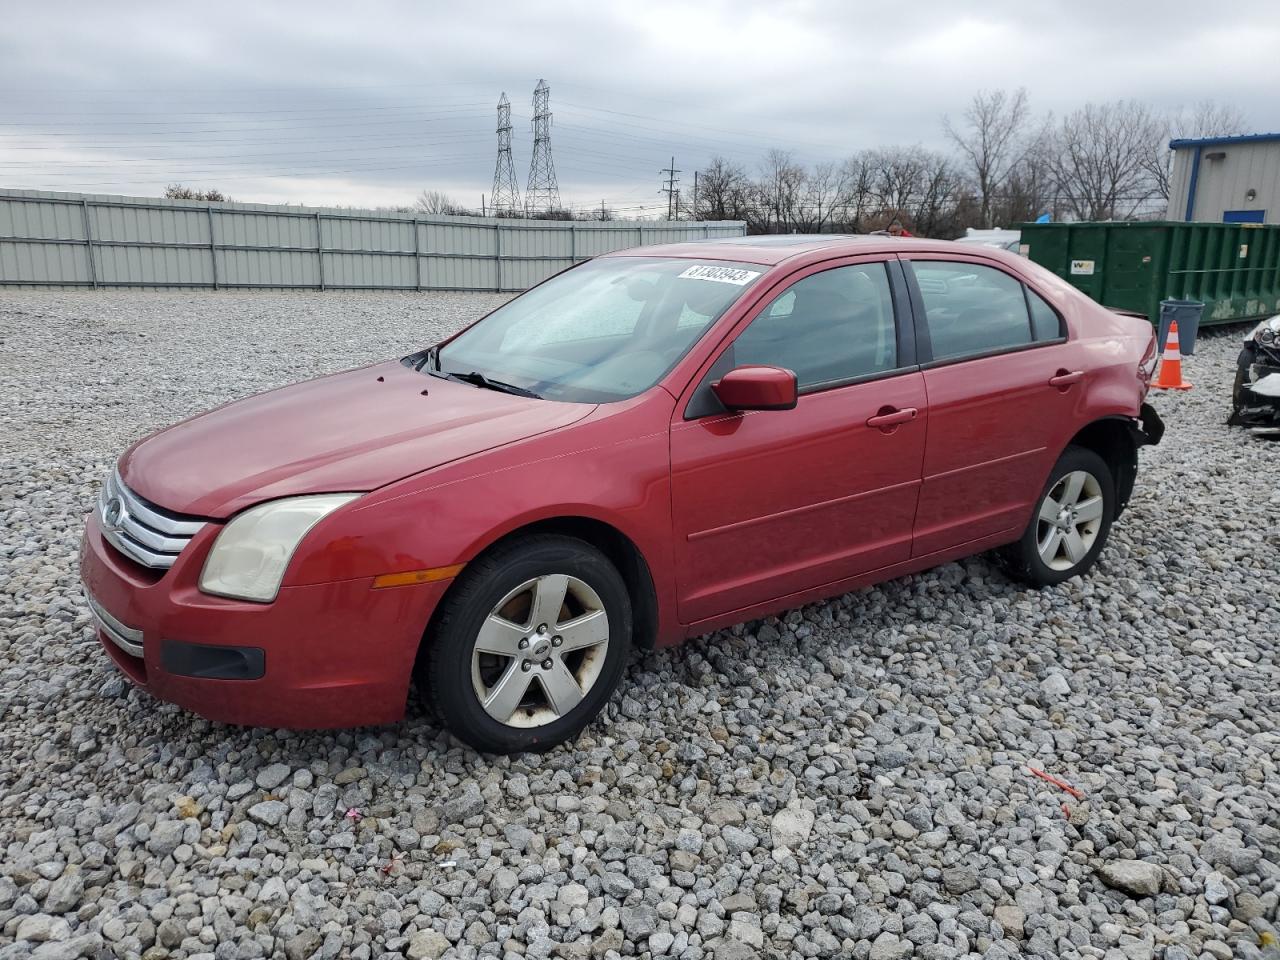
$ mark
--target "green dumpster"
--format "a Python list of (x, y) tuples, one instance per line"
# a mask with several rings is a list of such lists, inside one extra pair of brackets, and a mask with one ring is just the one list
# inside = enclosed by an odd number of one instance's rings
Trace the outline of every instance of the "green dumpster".
[(1104, 305), (1142, 312), (1155, 324), (1159, 318), (1162, 299), (1198, 300), (1205, 304), (1200, 326), (1258, 319), (1280, 313), (1280, 225), (1161, 222), (1084, 222), (1080, 223), (1022, 223), (1021, 240), (1026, 255)]

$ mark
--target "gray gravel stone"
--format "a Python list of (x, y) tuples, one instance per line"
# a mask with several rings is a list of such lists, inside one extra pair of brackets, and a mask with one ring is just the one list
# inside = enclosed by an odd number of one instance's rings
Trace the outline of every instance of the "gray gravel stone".
[(1054, 671), (1047, 676), (1040, 682), (1040, 690), (1043, 697), (1048, 703), (1055, 703), (1070, 696), (1071, 688), (1066, 678), (1059, 672)]
[(796, 848), (807, 840), (813, 828), (815, 818), (812, 812), (802, 809), (784, 809), (775, 814), (771, 822), (771, 834), (775, 845), (791, 848)]
[(1025, 915), (1020, 907), (1013, 905), (1004, 904), (996, 907), (994, 911), (994, 918), (1008, 937), (1020, 941), (1024, 936)]
[(465, 784), (461, 790), (447, 801), (442, 808), (442, 813), (445, 821), (451, 824), (457, 824), (482, 812), (484, 808), (484, 800), (476, 783), (472, 781)]
[(18, 922), (15, 933), (16, 939), (38, 942), (53, 940), (66, 940), (70, 934), (70, 927), (66, 920), (44, 914), (35, 914), (24, 917)]
[(151, 828), (149, 837), (147, 841), (147, 849), (158, 857), (169, 856), (181, 844), (185, 830), (185, 824), (176, 820), (164, 820), (157, 823)]
[(43, 904), (44, 911), (53, 914), (66, 913), (78, 907), (84, 895), (84, 880), (79, 870), (72, 868), (65, 872), (49, 886)]
[(871, 960), (901, 960), (911, 955), (913, 948), (911, 943), (903, 940), (891, 933), (886, 932), (879, 935), (873, 942), (868, 955)]
[[(0, 783), (0, 960), (43, 956), (247, 960), (310, 957), (607, 958), (660, 953), (684, 960), (918, 956), (926, 960), (1076, 956), (1106, 960), (1256, 959), (1280, 907), (1280, 755), (1274, 733), (1280, 709), (1280, 600), (1274, 587), (1274, 530), (1277, 447), (1222, 426), (1239, 336), (1204, 333), (1191, 363), (1194, 392), (1150, 398), (1169, 424), (1164, 443), (1143, 450), (1137, 488), (1094, 572), (1049, 590), (1025, 591), (981, 556), (695, 639), (680, 649), (637, 652), (605, 717), (564, 748), (512, 758), (480, 757), (442, 734), (414, 693), (405, 723), (380, 729), (298, 733), (219, 726), (157, 702), (122, 679), (95, 641), (75, 573), (83, 516), (122, 449), (151, 430), (254, 391), (412, 351), (471, 320), (502, 298), (445, 294), (74, 293), (0, 291)], [(1108, 884), (1125, 862), (1137, 862), (1137, 892)], [(1034, 766), (1084, 792), (1082, 801), (1027, 772)]]
[(1153, 896), (1160, 892), (1163, 881), (1163, 873), (1159, 865), (1135, 860), (1118, 860), (1099, 866), (1097, 873), (1104, 883), (1113, 888), (1138, 897)]
[(638, 940), (652, 935), (658, 929), (658, 914), (653, 906), (646, 904), (642, 904), (632, 907), (624, 907), (620, 913), (621, 925), (627, 937), (633, 940)]
[(437, 931), (428, 929), (416, 933), (410, 938), (405, 955), (411, 960), (438, 960), (451, 946), (450, 941)]
[(748, 831), (735, 826), (727, 826), (722, 830), (721, 835), (730, 851), (735, 854), (747, 852), (755, 848), (757, 844), (755, 836)]
[(281, 785), (291, 775), (292, 771), (289, 765), (281, 763), (271, 763), (259, 770), (255, 778), (257, 786), (267, 790), (271, 790)]
[(288, 813), (288, 805), (278, 800), (269, 800), (255, 804), (248, 809), (248, 814), (253, 820), (265, 825), (272, 826), (278, 825)]

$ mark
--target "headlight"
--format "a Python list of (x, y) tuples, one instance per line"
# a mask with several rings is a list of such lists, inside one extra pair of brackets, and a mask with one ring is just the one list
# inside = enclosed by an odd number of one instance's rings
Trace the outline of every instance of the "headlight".
[(1261, 321), (1250, 333), (1247, 340), (1255, 340), (1266, 345), (1270, 345), (1280, 341), (1280, 315)]
[(219, 534), (205, 562), (199, 584), (201, 590), (207, 593), (239, 599), (263, 602), (274, 601), (292, 555), (300, 541), (313, 526), (330, 513), (359, 496), (356, 492), (295, 497), (268, 502), (249, 509), (233, 518)]

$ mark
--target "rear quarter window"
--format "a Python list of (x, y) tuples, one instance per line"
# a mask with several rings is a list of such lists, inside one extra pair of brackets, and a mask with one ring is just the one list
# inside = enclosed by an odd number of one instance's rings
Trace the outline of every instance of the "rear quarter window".
[(1060, 316), (1038, 293), (1028, 287), (1026, 291), (1030, 314), (1033, 340), (1044, 341), (1056, 339), (1065, 334)]

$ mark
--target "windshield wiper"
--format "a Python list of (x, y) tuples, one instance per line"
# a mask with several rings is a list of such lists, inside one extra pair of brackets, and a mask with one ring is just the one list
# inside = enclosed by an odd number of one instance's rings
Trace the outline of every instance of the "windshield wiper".
[(543, 399), (540, 395), (525, 388), (490, 378), (477, 371), (465, 372), (440, 371), (437, 375), (450, 379), (505, 393), (536, 399)]

